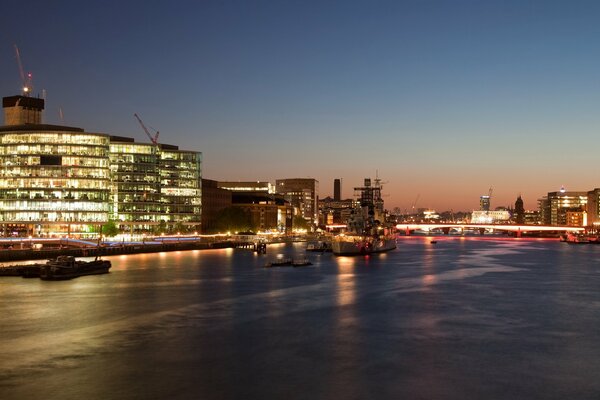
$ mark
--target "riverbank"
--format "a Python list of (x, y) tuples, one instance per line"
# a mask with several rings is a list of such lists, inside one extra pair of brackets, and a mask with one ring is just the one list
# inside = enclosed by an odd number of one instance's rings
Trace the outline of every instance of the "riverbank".
[[(103, 244), (99, 246), (75, 247), (31, 248), (26, 248), (4, 249), (0, 250), (0, 262), (45, 260), (55, 258), (61, 255), (79, 257), (91, 257), (100, 256), (166, 252), (190, 250), (203, 250), (227, 248), (240, 248), (253, 249), (253, 242), (232, 240), (214, 241), (207, 242), (200, 240), (165, 240), (161, 242), (154, 241), (150, 242), (130, 242)], [(305, 241), (298, 238), (286, 238), (266, 243), (266, 244)]]
[(115, 246), (103, 246), (95, 248), (64, 248), (42, 249), (10, 249), (0, 251), (0, 262), (38, 260), (54, 258), (61, 255), (65, 255), (77, 257), (85, 257), (101, 255), (113, 255), (164, 252), (186, 250), (202, 250), (216, 248), (221, 248), (234, 247), (234, 244), (229, 242), (215, 243), (187, 243), (182, 243), (142, 244), (126, 244)]

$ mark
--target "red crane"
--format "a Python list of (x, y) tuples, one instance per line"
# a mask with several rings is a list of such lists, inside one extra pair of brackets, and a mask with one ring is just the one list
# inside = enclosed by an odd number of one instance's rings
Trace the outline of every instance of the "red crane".
[(155, 131), (155, 135), (153, 137), (139, 116), (135, 113), (134, 114), (135, 118), (136, 118), (143, 129), (153, 144), (157, 145), (158, 143), (159, 131), (157, 131), (153, 129)]
[(21, 79), (23, 95), (28, 96), (32, 89), (32, 74), (30, 73), (25, 74), (22, 63), (19, 50), (16, 44), (14, 46), (20, 75)]

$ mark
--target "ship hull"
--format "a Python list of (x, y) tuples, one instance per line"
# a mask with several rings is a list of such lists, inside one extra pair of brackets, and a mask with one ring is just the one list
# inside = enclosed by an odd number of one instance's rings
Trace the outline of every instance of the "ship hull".
[(82, 276), (104, 274), (108, 273), (111, 266), (110, 261), (98, 260), (97, 261), (85, 262), (78, 262), (72, 266), (67, 267), (59, 265), (53, 265), (50, 263), (42, 267), (40, 271), (40, 279), (45, 280), (67, 280), (76, 278)]
[(393, 239), (380, 239), (382, 240), (364, 241), (334, 241), (332, 244), (332, 251), (335, 256), (355, 256), (386, 252), (396, 249), (396, 241)]

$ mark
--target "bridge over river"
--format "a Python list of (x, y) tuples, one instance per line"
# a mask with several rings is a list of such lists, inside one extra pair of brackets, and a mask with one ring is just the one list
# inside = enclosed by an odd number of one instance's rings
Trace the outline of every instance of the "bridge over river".
[(463, 224), (441, 223), (435, 224), (420, 223), (416, 224), (397, 224), (396, 227), (399, 231), (404, 231), (407, 236), (417, 230), (429, 232), (433, 230), (440, 230), (447, 234), (452, 230), (464, 232), (466, 230), (478, 231), (482, 233), (487, 230), (511, 232), (514, 232), (517, 237), (521, 237), (521, 233), (532, 232), (554, 232), (565, 233), (569, 232), (573, 233), (582, 232), (586, 229), (582, 227), (566, 226), (523, 225), (493, 224)]

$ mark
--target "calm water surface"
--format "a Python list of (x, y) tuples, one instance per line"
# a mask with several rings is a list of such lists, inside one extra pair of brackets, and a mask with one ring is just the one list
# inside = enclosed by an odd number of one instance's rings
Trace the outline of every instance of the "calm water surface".
[(574, 246), (547, 240), (487, 240), (475, 238), (446, 238), (432, 246), (426, 238), (400, 238), (398, 250), (377, 256), (355, 258), (308, 254), (315, 265), (305, 268), (261, 268), (278, 254), (302, 255), (304, 244), (270, 246), (265, 257), (243, 250), (218, 250), (120, 256), (110, 257), (113, 267), (110, 274), (60, 282), (6, 278), (0, 279), (0, 399), (493, 399), (600, 399), (600, 246), (588, 245)]

